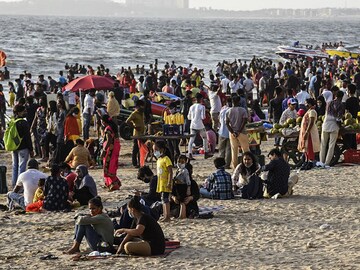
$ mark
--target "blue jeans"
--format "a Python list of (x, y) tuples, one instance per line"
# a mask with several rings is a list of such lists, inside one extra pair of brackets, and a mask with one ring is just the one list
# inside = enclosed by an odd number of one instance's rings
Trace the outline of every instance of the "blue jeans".
[(85, 236), (86, 239), (88, 244), (92, 251), (96, 251), (98, 243), (101, 241), (101, 237), (94, 229), (91, 225), (75, 225), (75, 234), (74, 239), (76, 242), (80, 244)]
[(9, 210), (12, 211), (14, 208), (14, 203), (16, 203), (22, 208), (25, 210), (25, 205), (24, 198), (23, 194), (20, 194), (12, 191), (7, 193), (7, 205)]
[(16, 185), (17, 179), (19, 174), (26, 171), (26, 166), (29, 159), (29, 149), (25, 149), (14, 151), (12, 153), (12, 157), (13, 167), (12, 174), (12, 187), (14, 188)]
[(214, 198), (213, 193), (212, 191), (209, 191), (205, 188), (201, 187), (200, 190), (200, 194), (203, 198), (207, 198), (212, 199)]
[(83, 135), (84, 141), (88, 139), (89, 137), (89, 133), (91, 121), (91, 115), (87, 113), (83, 113), (83, 122), (84, 120), (83, 127)]

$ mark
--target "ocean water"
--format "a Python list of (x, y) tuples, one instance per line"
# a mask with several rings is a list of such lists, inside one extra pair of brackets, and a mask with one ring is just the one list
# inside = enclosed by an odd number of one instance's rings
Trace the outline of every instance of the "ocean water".
[(342, 41), (348, 44), (360, 44), (360, 38), (358, 32), (360, 20), (314, 19), (310, 20), (252, 19), (200, 19), (187, 20), (111, 18), (57, 17), (23, 16), (0, 16), (0, 50), (6, 51), (8, 67), (12, 74), (16, 75), (26, 70), (34, 75), (43, 74), (56, 76), (59, 70), (64, 69), (65, 62), (70, 63), (89, 64), (96, 68), (101, 63), (110, 69), (111, 74), (115, 74), (122, 66), (148, 65), (153, 62), (156, 57), (159, 61), (159, 67), (162, 68), (166, 61), (170, 62), (174, 60), (177, 65), (186, 65), (190, 63), (207, 71), (214, 69), (218, 61), (238, 59), (247, 60), (251, 59), (253, 55), (266, 58), (277, 59), (275, 52), (278, 45), (291, 43), (296, 40), (306, 44), (320, 44), (324, 42)]

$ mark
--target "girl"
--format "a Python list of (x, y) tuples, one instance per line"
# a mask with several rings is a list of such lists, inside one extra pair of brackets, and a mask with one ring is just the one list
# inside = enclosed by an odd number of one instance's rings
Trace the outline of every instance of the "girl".
[(134, 218), (135, 223), (136, 227), (132, 229), (120, 229), (115, 232), (115, 235), (119, 235), (125, 233), (126, 236), (117, 250), (117, 255), (125, 251), (127, 255), (128, 254), (138, 255), (143, 256), (160, 255), (164, 253), (165, 249), (165, 239), (164, 234), (160, 226), (151, 216), (146, 214), (142, 211), (143, 207), (140, 202), (140, 199), (137, 195), (130, 200), (128, 204), (128, 212), (130, 216)]
[(157, 141), (154, 146), (154, 155), (157, 159), (157, 174), (158, 178), (157, 189), (157, 193), (161, 193), (163, 206), (163, 218), (160, 220), (166, 222), (170, 221), (170, 207), (169, 196), (172, 190), (172, 186), (173, 176), (172, 168), (173, 164), (172, 164), (171, 160), (167, 154), (170, 151), (166, 147), (164, 141)]
[(43, 202), (45, 197), (44, 194), (45, 180), (44, 178), (40, 178), (38, 182), (38, 187), (35, 192), (34, 198), (33, 199), (33, 203), (28, 204), (26, 207), (26, 212), (41, 212), (43, 206)]
[(64, 253), (67, 254), (74, 254), (80, 252), (80, 245), (84, 237), (85, 237), (92, 251), (97, 251), (99, 243), (105, 242), (108, 246), (110, 251), (112, 251), (113, 247), (114, 234), (113, 223), (107, 214), (103, 212), (103, 205), (100, 197), (98, 196), (91, 199), (88, 204), (90, 212), (90, 215), (78, 215), (75, 220), (75, 229), (74, 242), (71, 248)]
[(186, 198), (187, 197), (191, 195), (191, 181), (190, 177), (189, 172), (185, 166), (186, 166), (187, 158), (185, 155), (179, 155), (177, 166), (178, 168), (175, 174), (174, 181), (174, 187), (172, 193), (175, 196), (171, 197), (174, 199), (175, 203), (180, 204), (180, 213), (179, 218), (184, 219), (182, 218), (186, 218), (186, 206), (184, 202)]
[(14, 107), (15, 103), (15, 99), (16, 97), (15, 92), (15, 88), (12, 82), (10, 82), (8, 83), (9, 89), (9, 97), (10, 107)]

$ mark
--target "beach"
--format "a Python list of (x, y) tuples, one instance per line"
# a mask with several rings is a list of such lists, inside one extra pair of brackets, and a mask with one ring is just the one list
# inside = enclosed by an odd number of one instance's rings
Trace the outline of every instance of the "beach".
[[(72, 255), (62, 255), (63, 250), (70, 247), (73, 237), (74, 217), (77, 212), (88, 212), (85, 206), (69, 213), (55, 212), (16, 215), (12, 213), (0, 212), (1, 250), (0, 269), (222, 269), (359, 269), (360, 261), (359, 242), (360, 238), (359, 199), (360, 184), (358, 180), (359, 166), (349, 167), (335, 167), (328, 169), (316, 169), (299, 172), (299, 182), (294, 189), (294, 195), (288, 198), (276, 199), (250, 200), (236, 199), (227, 201), (200, 199), (198, 203), (200, 207), (224, 206), (222, 210), (214, 212), (214, 219), (190, 219), (180, 220), (174, 219), (169, 223), (160, 223), (167, 239), (180, 240), (181, 246), (166, 257), (149, 258), (121, 257), (81, 261), (72, 261)], [(101, 169), (89, 171), (96, 181), (100, 195), (104, 201), (104, 207), (109, 210), (114, 210), (120, 201), (126, 198), (133, 189), (147, 190), (147, 185), (136, 179), (137, 170), (131, 166), (131, 150), (132, 142), (121, 140), (122, 147), (119, 160), (120, 166), (118, 174), (122, 181), (121, 191), (109, 192), (99, 187), (103, 185)], [(194, 167), (193, 177), (200, 184), (214, 168), (212, 159), (205, 160), (197, 155), (192, 163)], [(10, 153), (1, 151), (0, 155), (8, 167), (7, 180), (11, 180), (11, 170)], [(51, 253), (59, 258), (55, 260), (40, 260), (40, 257)], [(262, 145), (263, 155), (272, 147), (269, 140)], [(1, 194), (0, 204), (6, 204), (5, 194)], [(81, 252), (86, 252), (87, 245), (83, 244)]]

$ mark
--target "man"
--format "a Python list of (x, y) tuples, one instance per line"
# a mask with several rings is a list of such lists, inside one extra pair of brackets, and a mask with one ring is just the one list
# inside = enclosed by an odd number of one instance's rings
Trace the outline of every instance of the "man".
[(356, 94), (359, 98), (360, 94), (360, 67), (357, 67), (356, 70), (356, 72), (353, 78), (353, 83), (356, 87)]
[(251, 78), (251, 73), (247, 73), (246, 76), (247, 78), (244, 80), (243, 85), (247, 99), (247, 100), (250, 99), (252, 100), (253, 98), (253, 92), (252, 92), (254, 87), (254, 83), (252, 79)]
[[(38, 170), (38, 162), (34, 159), (30, 159), (27, 164), (28, 170), (20, 174), (17, 180), (16, 185), (13, 191), (7, 193), (7, 200), (8, 204), (7, 205), (10, 212), (14, 209), (15, 203), (19, 205), (24, 211), (28, 204), (33, 202), (33, 198), (36, 190), (38, 187), (38, 183), (40, 179), (46, 179), (47, 175), (43, 173)], [(19, 193), (23, 188), (23, 194)]]
[[(345, 111), (351, 113), (352, 116), (355, 120), (358, 116), (358, 112), (360, 111), (359, 99), (356, 96), (356, 92), (357, 90), (355, 85), (353, 84), (348, 84), (347, 88), (348, 90), (348, 94), (349, 96), (345, 103)], [(353, 134), (345, 134), (343, 138), (344, 138), (344, 142), (347, 149), (357, 149), (356, 135), (355, 133)]]
[(226, 72), (224, 72), (224, 76), (226, 76), (222, 79), (220, 84), (221, 86), (222, 93), (226, 94), (230, 94), (228, 90), (230, 89), (229, 87), (229, 83), (231, 82), (228, 77), (228, 73)]
[(16, 86), (16, 91), (15, 89), (16, 96), (16, 100), (17, 102), (20, 98), (24, 97), (24, 96), (25, 93), (24, 88), (21, 82), (21, 79), (17, 79), (15, 80)]
[(297, 103), (295, 99), (294, 98), (290, 98), (288, 101), (288, 108), (283, 112), (279, 121), (280, 124), (283, 125), (287, 122), (288, 119), (295, 119), (297, 118), (297, 114), (296, 107)]
[(242, 85), (240, 80), (240, 76), (234, 76), (233, 80), (229, 83), (230, 90), (231, 94), (237, 94), (239, 90), (243, 89), (243, 85)]
[(244, 108), (240, 107), (240, 96), (233, 96), (232, 101), (233, 107), (229, 109), (226, 113), (226, 125), (230, 133), (230, 141), (232, 157), (232, 166), (234, 170), (238, 164), (238, 160), (239, 146), (241, 146), (243, 152), (249, 151), (249, 144), (247, 132), (245, 126), (247, 122), (248, 116), (247, 112)]
[[(143, 100), (138, 100), (136, 104), (136, 107), (135, 111), (131, 113), (131, 114), (126, 121), (126, 123), (134, 129), (133, 132), (133, 136), (141, 136), (145, 134), (145, 129), (144, 110), (145, 104)], [(133, 141), (132, 160), (132, 165), (137, 168), (141, 166), (144, 166), (145, 160), (146, 155), (148, 151), (145, 145), (142, 141), (138, 139), (134, 139)]]
[(59, 75), (58, 82), (59, 82), (61, 86), (65, 86), (67, 84), (67, 80), (66, 79), (63, 75), (63, 71), (59, 71)]
[(196, 103), (192, 105), (189, 109), (188, 115), (187, 118), (191, 121), (190, 126), (190, 134), (194, 134), (196, 136), (192, 136), (189, 141), (188, 148), (188, 156), (190, 160), (194, 160), (192, 153), (192, 147), (194, 142), (197, 135), (199, 133), (203, 140), (203, 146), (205, 150), (205, 159), (206, 159), (212, 156), (208, 152), (208, 146), (206, 132), (203, 122), (206, 116), (205, 113), (205, 106), (201, 104), (203, 99), (203, 97), (200, 93), (196, 93)]
[(91, 123), (91, 119), (94, 112), (95, 103), (94, 105), (95, 90), (93, 89), (91, 89), (88, 94), (87, 93), (84, 100), (83, 119), (84, 123), (83, 124), (83, 134), (84, 140), (85, 142), (88, 138), (89, 140), (89, 132)]
[(29, 156), (33, 157), (34, 153), (33, 152), (33, 148), (31, 140), (30, 129), (29, 125), (25, 118), (27, 113), (25, 106), (19, 104), (15, 106), (13, 111), (15, 120), (20, 119), (16, 123), (16, 128), (19, 135), (21, 139), (21, 142), (17, 150), (13, 151), (12, 154), (13, 171), (12, 180), (12, 186), (15, 187), (17, 181), (18, 175), (26, 170), (26, 165), (29, 159)]
[[(276, 96), (274, 99), (270, 100), (269, 113), (269, 121), (272, 121), (273, 124), (278, 123), (280, 119), (282, 114), (282, 110), (283, 94), (284, 94), (283, 89), (279, 86), (275, 88)], [(280, 139), (282, 138), (278, 137), (280, 138), (275, 138), (275, 146), (279, 146), (280, 144)]]
[(205, 186), (200, 188), (200, 192), (201, 196), (205, 198), (225, 200), (234, 198), (232, 187), (232, 183), (231, 174), (225, 171), (225, 159), (220, 157), (219, 157), (214, 160), (214, 164), (216, 168), (216, 172), (212, 173), (205, 181)]
[(219, 116), (221, 109), (221, 101), (220, 96), (219, 96), (221, 92), (221, 88), (216, 85), (212, 85), (210, 88), (210, 91), (208, 92), (209, 96), (211, 109), (210, 110), (211, 117), (212, 121), (213, 129), (217, 132), (219, 128)]
[(296, 96), (297, 101), (298, 99), (299, 109), (303, 109), (306, 110), (306, 108), (305, 103), (307, 99), (311, 98), (310, 94), (307, 92), (306, 88), (306, 84), (302, 84), (301, 87), (299, 94), (298, 92)]
[(227, 101), (226, 105), (222, 107), (219, 118), (220, 122), (220, 127), (218, 132), (219, 136), (219, 141), (218, 146), (219, 152), (219, 156), (225, 159), (225, 168), (228, 169), (230, 168), (231, 158), (231, 149), (229, 135), (229, 131), (226, 125), (226, 114), (228, 110), (232, 107), (232, 102), (231, 98), (228, 98)]
[(292, 194), (292, 189), (298, 180), (298, 176), (291, 177), (289, 180), (290, 172), (290, 167), (288, 163), (283, 159), (281, 153), (279, 149), (275, 148), (270, 151), (268, 156), (271, 162), (259, 169), (258, 172), (263, 171), (268, 171), (267, 181), (265, 179), (266, 188), (264, 194), (264, 198), (271, 198), (271, 197), (275, 199), (279, 196), (290, 195)]

